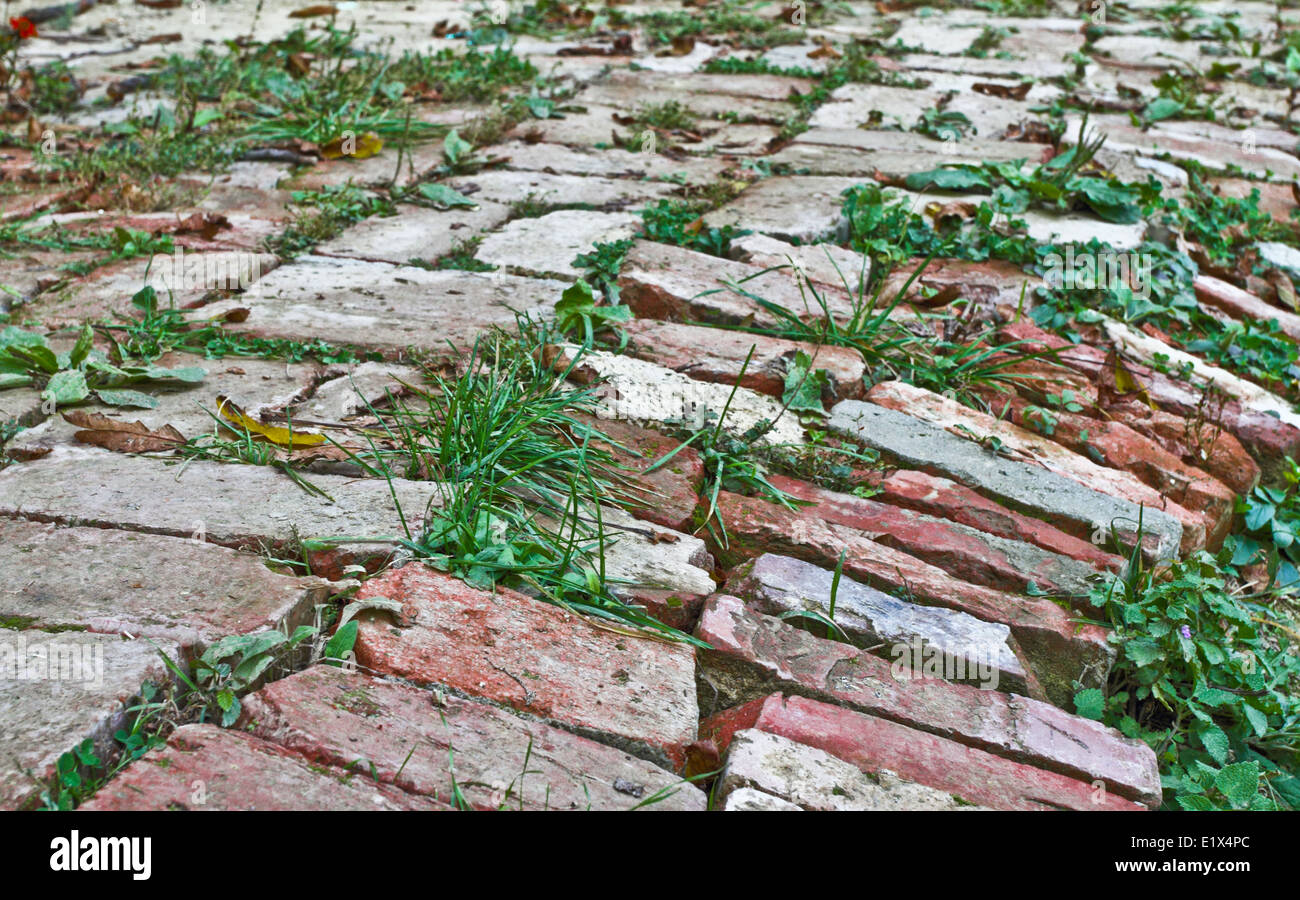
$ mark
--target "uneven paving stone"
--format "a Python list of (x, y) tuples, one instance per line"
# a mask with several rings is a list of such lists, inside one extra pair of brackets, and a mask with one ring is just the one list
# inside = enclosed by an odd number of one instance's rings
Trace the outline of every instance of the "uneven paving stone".
[[(680, 247), (638, 239), (627, 252), (618, 277), (622, 299), (639, 318), (765, 327), (777, 326), (781, 319), (745, 295), (728, 288), (728, 284), (781, 306), (804, 321), (812, 321), (827, 315), (815, 297), (805, 289), (801, 291), (796, 274), (790, 268), (764, 273), (765, 266), (722, 259)], [(845, 291), (827, 287), (818, 290), (831, 316), (842, 322), (852, 316), (852, 305)]]
[(506, 204), (474, 198), (478, 205), (475, 209), (438, 210), (421, 207), (398, 207), (398, 215), (388, 217), (373, 216), (347, 228), (341, 235), (317, 245), (313, 253), (321, 256), (335, 256), (405, 265), (415, 260), (431, 263), (451, 253), (480, 231), (497, 227), (509, 218), (510, 210)]
[(363, 773), (318, 765), (251, 735), (206, 724), (184, 725), (169, 736), (166, 747), (151, 753), (134, 763), (79, 808), (88, 811), (186, 810), (451, 810), (447, 804), (377, 783)]
[(796, 268), (800, 277), (821, 287), (846, 292), (853, 298), (860, 296), (869, 282), (872, 270), (870, 260), (867, 256), (831, 243), (823, 243), (798, 246), (760, 234), (749, 234), (732, 240), (731, 253), (746, 262), (764, 268), (779, 266)]
[(777, 690), (849, 707), (1018, 761), (1087, 781), (1103, 780), (1111, 791), (1153, 806), (1161, 803), (1161, 790), (1154, 753), (1146, 746), (1096, 722), (1066, 713), (1050, 704), (1014, 694), (985, 690), (932, 677), (892, 662), (796, 628), (776, 618), (753, 611), (737, 598), (720, 593), (708, 598), (695, 634), (712, 648), (697, 651), (701, 709), (707, 714), (714, 710), (742, 705)]
[(594, 411), (602, 419), (624, 420), (652, 428), (673, 421), (696, 423), (702, 428), (707, 420), (706, 412), (716, 416), (727, 410), (722, 428), (739, 436), (766, 420), (772, 426), (754, 441), (767, 445), (803, 443), (803, 430), (796, 417), (786, 415), (776, 399), (749, 389), (696, 380), (676, 371), (641, 360), (600, 351), (587, 351), (580, 356), (572, 377), (602, 379), (592, 394), (599, 401)]
[(745, 190), (739, 197), (704, 217), (705, 224), (711, 227), (733, 226), (757, 231), (780, 239), (801, 243), (814, 243), (833, 236), (839, 227), (843, 192), (859, 182), (851, 178), (824, 176), (775, 176), (761, 181)]
[(874, 541), (917, 557), (966, 581), (1010, 591), (1026, 591), (1030, 584), (1049, 592), (1068, 595), (1086, 593), (1095, 570), (1090, 565), (1032, 545), (991, 535), (970, 527), (874, 500), (831, 491), (786, 476), (774, 475), (768, 479), (783, 492), (811, 503), (793, 514), (799, 517), (811, 517), (852, 528)]
[(881, 296), (890, 299), (902, 293), (906, 302), (922, 306), (933, 306), (939, 298), (956, 297), (982, 306), (1019, 308), (1022, 297), (1032, 297), (1041, 280), (1036, 276), (1025, 272), (1017, 266), (1001, 260), (971, 261), (941, 258), (926, 261), (914, 258), (901, 262), (887, 277)]
[(351, 367), (333, 366), (325, 374), (329, 376), (341, 369), (345, 370), (316, 385), (309, 397), (293, 405), (292, 414), (294, 419), (330, 422), (338, 422), (368, 413), (372, 406), (381, 405), (391, 396), (398, 396), (406, 392), (406, 385), (418, 387), (423, 384), (422, 372), (413, 367), (375, 362), (367, 362)]
[(726, 797), (722, 799), (718, 807), (724, 811), (803, 811), (802, 807), (790, 802), (752, 788), (738, 787), (728, 793)]
[[(671, 157), (658, 153), (642, 153), (616, 148), (607, 148), (596, 152), (571, 148), (558, 144), (539, 142), (510, 141), (481, 150), (484, 155), (509, 158), (505, 165), (510, 169), (566, 175), (594, 176), (605, 179), (618, 178), (660, 180), (674, 184), (708, 184), (716, 180), (727, 167), (727, 163), (721, 159), (689, 156)], [(565, 193), (559, 192), (564, 202), (571, 202)]]
[[(278, 470), (269, 467), (199, 461), (189, 463), (183, 470), (160, 460), (60, 447), (48, 456), (34, 462), (12, 465), (0, 472), (0, 515), (61, 524), (123, 529), (173, 537), (194, 538), (232, 548), (282, 547), (299, 538), (316, 538), (400, 535), (403, 529), (394, 502), (394, 494), (413, 530), (429, 504), (438, 498), (437, 484), (399, 480), (367, 479), (311, 474), (310, 481), (335, 499), (331, 500), (307, 492)], [(394, 548), (389, 544), (344, 544), (334, 549), (310, 554), (315, 572), (336, 577), (343, 565), (386, 558)]]
[[(1030, 598), (960, 580), (923, 560), (869, 539), (860, 531), (820, 519), (791, 517), (784, 508), (764, 501), (724, 492), (719, 496), (718, 511), (727, 524), (730, 547), (718, 553), (723, 564), (774, 554), (772, 566), (785, 557), (804, 562), (803, 581), (786, 571), (777, 581), (783, 592), (799, 587), (829, 609), (830, 570), (837, 566), (843, 553), (845, 574), (867, 585), (880, 587), (932, 606), (961, 612), (977, 619), (1009, 627), (1029, 680), (1026, 688), (1007, 688), (1065, 703), (1073, 694), (1069, 686), (1075, 680), (1100, 684), (1114, 654), (1106, 645), (1104, 632), (1094, 626), (1079, 626), (1068, 612), (1049, 600)], [(727, 580), (730, 592), (739, 593), (734, 574)]]
[(193, 540), (98, 528), (58, 528), (52, 525), (0, 518), (0, 571), (11, 573), (13, 587), (0, 594), (0, 619), (20, 621), (33, 629), (83, 628), (92, 632), (154, 638), (176, 643), (188, 656), (224, 636), (308, 623), (317, 604), (324, 604), (332, 592), (330, 583), (315, 577), (296, 578), (274, 573), (259, 558)]
[[(583, 413), (573, 413), (573, 418), (609, 438), (608, 446), (617, 463), (633, 475), (634, 483), (652, 493), (642, 496), (643, 503), (629, 504), (624, 508), (637, 518), (656, 523), (677, 531), (691, 531), (694, 526), (693, 519), (698, 500), (698, 491), (705, 477), (703, 462), (697, 450), (659, 432), (614, 419), (602, 419)], [(648, 471), (670, 453), (674, 454), (666, 463)]]
[(365, 583), (357, 597), (384, 596), (402, 603), (402, 624), (396, 625), (384, 614), (363, 613), (355, 650), (357, 662), (368, 671), (399, 677), (414, 684), (443, 686), (459, 694), (509, 707), (675, 770), (684, 764), (686, 747), (695, 740), (696, 720), (693, 654), (688, 646), (640, 639), (598, 627), (566, 611), (503, 588), (492, 595), (416, 563), (390, 571)]
[[(1230, 530), (1236, 495), (1229, 487), (1203, 471), (1185, 463), (1177, 456), (1127, 425), (1112, 420), (1101, 420), (1077, 413), (1055, 410), (1052, 414), (1052, 438), (1053, 442), (1113, 469), (1127, 472), (1190, 512), (1199, 513), (1206, 529), (1206, 543), (1210, 550), (1218, 550)], [(989, 391), (985, 396), (1003, 419), (1023, 428), (1036, 430), (1041, 421), (1038, 413), (1025, 398)]]
[[(139, 311), (130, 303), (134, 294), (148, 284), (165, 293), (170, 286), (171, 301), (177, 307), (186, 308), (196, 305), (217, 288), (236, 287), (241, 284), (251, 287), (277, 267), (279, 260), (273, 255), (231, 251), (202, 255), (205, 260), (205, 280), (196, 286), (175, 284), (165, 273), (173, 263), (174, 255), (164, 255), (111, 262), (85, 275), (58, 284), (40, 293), (24, 306), (24, 318), (40, 322), (50, 328), (79, 325), (88, 321), (118, 321), (122, 318), (133, 318)], [(211, 260), (211, 278), (206, 271), (207, 260)], [(238, 297), (231, 303), (240, 304)]]
[(725, 749), (733, 735), (751, 728), (823, 750), (871, 775), (887, 769), (900, 778), (950, 794), (966, 802), (1003, 810), (1145, 810), (1143, 805), (1075, 779), (1007, 759), (877, 717), (799, 697), (786, 697), (778, 693), (712, 717), (701, 723), (700, 734)]
[[(267, 408), (279, 408), (309, 393), (314, 382), (321, 375), (321, 366), (310, 362), (289, 364), (282, 361), (232, 358), (213, 360), (190, 354), (172, 352), (158, 358), (155, 364), (169, 368), (201, 368), (206, 374), (201, 382), (177, 385), (170, 389), (153, 388), (151, 394), (159, 404), (153, 409), (118, 408), (92, 402), (78, 408), (125, 422), (140, 421), (153, 430), (170, 424), (188, 439), (216, 430), (213, 414), (218, 410), (218, 396), (227, 397), (252, 416)], [(88, 451), (91, 447), (76, 442), (75, 435), (79, 428), (58, 415), (43, 415), (43, 420), (15, 436), (4, 448), (9, 455), (34, 457), (62, 445)]]
[(1113, 530), (1131, 545), (1140, 515), (1143, 524), (1145, 548), (1159, 559), (1173, 558), (1182, 542), (1182, 524), (1157, 509), (1141, 509), (1130, 501), (1111, 496), (1039, 466), (1001, 456), (929, 422), (876, 404), (845, 400), (833, 407), (828, 425), (830, 430), (878, 451), (900, 465), (948, 477), (1018, 511), (1046, 519), (1068, 533), (1087, 540), (1101, 528), (1103, 533)]
[[(1119, 398), (1106, 404), (1106, 414), (1163, 444), (1169, 450), (1216, 477), (1240, 494), (1249, 492), (1259, 480), (1261, 469), (1242, 444), (1252, 448), (1256, 456), (1267, 458), (1279, 452), (1285, 455), (1288, 447), (1300, 448), (1300, 430), (1260, 413), (1244, 411), (1236, 401), (1214, 404), (1206, 419), (1196, 423), (1201, 402), (1197, 392), (1178, 381), (1130, 361), (1129, 368), (1142, 383), (1157, 409), (1136, 399)], [(1106, 359), (1105, 351), (1083, 344), (1076, 345), (1041, 330), (1025, 320), (999, 328), (1000, 339), (1018, 341), (1029, 352), (1053, 351), (1053, 360), (1097, 383)]]
[(1044, 145), (973, 139), (954, 141), (937, 141), (912, 133), (864, 130), (859, 128), (821, 127), (810, 129), (769, 157), (773, 164), (784, 164), (796, 169), (807, 169), (809, 174), (828, 176), (859, 176), (863, 182), (878, 172), (897, 177), (930, 170), (947, 163), (1009, 162), (1022, 159), (1034, 164), (1045, 161), (1048, 148)]
[(1118, 345), (1146, 363), (1153, 362), (1158, 355), (1166, 358), (1165, 364), (1173, 369), (1190, 366), (1190, 372), (1203, 381), (1214, 385), (1230, 396), (1236, 398), (1244, 409), (1272, 417), (1293, 428), (1300, 428), (1300, 415), (1291, 404), (1266, 389), (1180, 350), (1171, 347), (1159, 340), (1115, 320), (1105, 319), (1102, 323), (1107, 335)]
[(585, 810), (630, 809), (662, 790), (672, 791), (662, 802), (649, 804), (649, 809), (704, 810), (707, 801), (702, 791), (650, 763), (600, 743), (542, 723), (519, 717), (494, 706), (320, 665), (268, 685), (244, 700), (243, 721), (251, 733), (317, 764), (343, 770), (362, 760), (366, 777), (416, 795), (450, 803), (456, 784), (471, 809)]
[(397, 351), (416, 345), (431, 348), (447, 348), (447, 342), (467, 348), (477, 336), (494, 325), (513, 328), (517, 312), (546, 315), (568, 285), (558, 281), (525, 278), (499, 273), (474, 273), (459, 271), (430, 271), (412, 266), (315, 256), (302, 257), (265, 277), (256, 300), (236, 299), (218, 301), (202, 308), (202, 317), (217, 316), (236, 308), (247, 308), (250, 312), (245, 322), (229, 326), (233, 330), (269, 337), (327, 341)]
[(631, 205), (645, 205), (675, 192), (679, 187), (673, 183), (573, 175), (517, 170), (497, 169), (449, 180), (449, 185), (474, 200), (505, 204), (512, 204), (526, 201), (543, 206), (581, 205), (597, 209), (621, 208)]
[(595, 244), (628, 239), (636, 234), (640, 219), (632, 213), (605, 213), (580, 210), (561, 210), (536, 218), (517, 219), (485, 237), (475, 253), (476, 260), (507, 269), (542, 275), (576, 278), (583, 272), (572, 264), (576, 257), (593, 251)]
[(5, 699), (0, 705), (0, 809), (14, 809), (38, 804), (43, 781), (53, 776), (57, 758), (88, 738), (102, 760), (114, 749), (113, 733), (129, 722), (126, 708), (146, 681), (161, 685), (171, 678), (159, 650), (177, 659), (180, 649), (170, 641), (124, 640), (115, 635), (88, 634), (75, 631), (49, 633), (38, 630), (18, 631), (0, 628), (0, 691)]
[[(633, 338), (627, 353), (698, 380), (730, 386), (739, 383), (742, 387), (779, 398), (783, 395), (787, 373), (797, 354), (802, 352), (810, 357), (812, 370), (824, 370), (830, 378), (830, 395), (835, 398), (860, 396), (864, 390), (863, 381), (865, 366), (860, 353), (850, 348), (828, 346), (722, 329), (636, 318), (622, 328)], [(751, 348), (755, 351), (745, 367)]]
[[(1249, 174), (1283, 180), (1293, 180), (1300, 175), (1300, 161), (1287, 152), (1266, 146), (1259, 146), (1250, 151), (1237, 143), (1172, 133), (1157, 126), (1146, 133), (1120, 121), (1106, 123), (1107, 145), (1112, 151), (1124, 151), (1158, 158), (1166, 154), (1176, 159), (1191, 160), (1218, 171), (1232, 165)], [(1067, 117), (1067, 127), (1062, 137), (1064, 144), (1078, 144), (1082, 118)], [(1090, 121), (1090, 129), (1096, 126)]]
[(734, 791), (749, 788), (792, 802), (804, 810), (920, 811), (976, 809), (942, 792), (898, 779), (891, 771), (883, 770), (870, 775), (824, 751), (761, 730), (741, 730), (732, 735), (725, 767), (720, 774), (714, 798), (724, 802)]
[[(954, 672), (956, 680), (978, 683), (987, 689), (1028, 691), (1026, 674), (1006, 625), (981, 620), (959, 610), (922, 606), (893, 597), (849, 577), (839, 581), (833, 620), (848, 640), (858, 647), (880, 647), (887, 644), (886, 654), (904, 651), (919, 641), (924, 648), (942, 654), (946, 672)], [(793, 616), (792, 621), (810, 628), (825, 628), (819, 622), (795, 614), (812, 610), (829, 619), (833, 573), (800, 560), (768, 553), (734, 570), (726, 582), (726, 590), (750, 603), (757, 611), (774, 616)]]

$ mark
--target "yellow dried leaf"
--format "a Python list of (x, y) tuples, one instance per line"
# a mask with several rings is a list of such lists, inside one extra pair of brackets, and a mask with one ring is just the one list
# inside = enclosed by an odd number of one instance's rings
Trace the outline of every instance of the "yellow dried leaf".
[(245, 413), (241, 408), (226, 397), (218, 395), (217, 399), (219, 416), (253, 434), (257, 435), (278, 446), (293, 449), (316, 446), (327, 441), (324, 435), (264, 424)]
[(372, 132), (367, 132), (360, 135), (355, 135), (347, 133), (331, 140), (320, 146), (321, 156), (326, 159), (337, 159), (345, 156), (350, 158), (363, 159), (371, 157), (379, 153), (383, 147), (383, 141), (378, 135)]

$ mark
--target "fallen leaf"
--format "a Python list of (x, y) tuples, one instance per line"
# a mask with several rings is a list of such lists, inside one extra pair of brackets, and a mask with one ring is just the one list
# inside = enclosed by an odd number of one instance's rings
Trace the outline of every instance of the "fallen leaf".
[(301, 8), (288, 14), (290, 18), (308, 18), (322, 16), (332, 16), (337, 14), (338, 10), (335, 6), (326, 4), (319, 4)]
[(978, 93), (1005, 99), (1023, 100), (1033, 85), (1030, 81), (1014, 86), (996, 83), (974, 83), (971, 89)]
[(313, 447), (327, 441), (324, 435), (293, 429), (266, 425), (248, 415), (227, 397), (219, 395), (217, 399), (219, 416), (249, 432), (262, 437), (278, 446), (296, 450), (301, 447)]
[(1159, 409), (1150, 396), (1145, 387), (1127, 367), (1117, 353), (1116, 349), (1112, 347), (1106, 357), (1099, 374), (1099, 396), (1122, 397), (1133, 396), (1145, 403), (1154, 411)]
[(174, 9), (182, 6), (182, 0), (136, 0), (137, 5), (142, 5), (150, 8), (159, 9)]
[(661, 50), (655, 55), (662, 56), (685, 56), (691, 53), (695, 47), (695, 37), (688, 35), (678, 35), (672, 39), (670, 47)]
[(1300, 312), (1300, 302), (1297, 298), (1295, 287), (1288, 275), (1279, 269), (1269, 269), (1265, 277), (1268, 283), (1273, 287), (1279, 304), (1291, 310)]
[(180, 220), (174, 230), (174, 234), (198, 234), (206, 241), (212, 241), (220, 231), (228, 229), (232, 227), (228, 218), (219, 214), (208, 212), (196, 212), (184, 219)]
[(170, 33), (155, 35), (149, 37), (142, 42), (145, 44), (163, 44), (179, 42), (183, 40), (183, 35), (180, 33)]
[(303, 53), (290, 53), (286, 59), (286, 67), (290, 73), (298, 77), (304, 77), (310, 74), (311, 60), (311, 55)]
[(383, 142), (379, 136), (372, 132), (367, 132), (360, 135), (349, 135), (337, 137), (320, 146), (319, 151), (322, 157), (326, 159), (337, 159), (345, 156), (357, 159), (364, 159), (374, 156), (382, 150)]
[(680, 539), (679, 535), (668, 532), (653, 531), (650, 536), (650, 541), (652, 544), (671, 543), (677, 543)]
[(78, 441), (118, 452), (129, 453), (144, 453), (170, 451), (185, 443), (185, 437), (169, 423), (156, 430), (151, 430), (140, 421), (130, 422), (114, 419), (99, 413), (82, 410), (70, 410), (63, 413), (63, 419), (80, 429), (73, 435)]
[(843, 54), (839, 51), (827, 40), (823, 40), (818, 48), (808, 53), (808, 58), (813, 59), (818, 59), (829, 58), (836, 59), (841, 58)]

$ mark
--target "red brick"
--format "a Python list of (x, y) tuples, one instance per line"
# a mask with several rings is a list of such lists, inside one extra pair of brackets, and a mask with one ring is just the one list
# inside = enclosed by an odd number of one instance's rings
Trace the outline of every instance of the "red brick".
[(892, 504), (969, 526), (991, 534), (1028, 543), (1089, 563), (1099, 569), (1120, 570), (1124, 564), (1121, 558), (1102, 550), (1093, 544), (1068, 534), (1041, 520), (1015, 512), (954, 481), (919, 471), (896, 470), (888, 473), (879, 480), (880, 498)]
[(270, 684), (244, 700), (243, 725), (257, 735), (321, 766), (347, 768), (410, 793), (447, 801), (457, 785), (469, 806), (476, 809), (628, 809), (662, 789), (676, 790), (654, 809), (703, 810), (707, 804), (703, 792), (664, 769), (608, 746), (491, 706), (321, 665)]
[(731, 565), (766, 552), (782, 554), (833, 568), (845, 550), (844, 574), (873, 587), (900, 591), (922, 603), (958, 610), (985, 621), (1007, 625), (1048, 698), (1062, 704), (1072, 695), (1070, 684), (1088, 668), (1111, 656), (1102, 628), (1078, 624), (1070, 613), (1048, 600), (1028, 598), (963, 581), (917, 558), (880, 544), (849, 528), (809, 516), (802, 516), (763, 500), (722, 492), (717, 504), (730, 536), (730, 548), (717, 550), (720, 560)]
[(907, 673), (894, 674), (892, 662), (837, 641), (823, 639), (747, 608), (739, 598), (716, 594), (708, 600), (696, 632), (712, 649), (697, 651), (706, 697), (715, 692), (717, 706), (741, 705), (776, 690), (843, 705), (1010, 759), (1044, 768), (1087, 781), (1104, 780), (1110, 790), (1149, 805), (1158, 805), (1162, 797), (1155, 755), (1147, 745), (1126, 738), (1114, 730), (1033, 699)]
[(735, 732), (748, 728), (770, 732), (825, 751), (871, 774), (886, 768), (906, 780), (941, 790), (973, 803), (1002, 810), (1146, 810), (1141, 804), (1060, 774), (1010, 760), (878, 717), (800, 697), (785, 697), (778, 693), (714, 716), (701, 723), (701, 733), (724, 749)]
[(1095, 572), (1090, 566), (1028, 544), (992, 536), (970, 527), (870, 499), (830, 491), (780, 475), (769, 478), (774, 485), (791, 495), (817, 504), (800, 510), (796, 515), (815, 518), (856, 529), (874, 541), (909, 554), (966, 581), (1009, 591), (1025, 591), (1031, 582), (1043, 590), (1070, 595), (1086, 588), (1084, 580)]
[[(1126, 425), (1115, 421), (1097, 419), (1048, 407), (1052, 422), (1051, 440), (1108, 467), (1126, 471), (1181, 506), (1202, 516), (1210, 549), (1217, 549), (1230, 530), (1236, 494), (1231, 488), (1199, 469), (1186, 463), (1178, 456)], [(1000, 405), (994, 409), (1010, 421), (1026, 429), (1043, 429), (1045, 420), (1040, 412), (1025, 413), (1031, 405), (1022, 398), (999, 395)]]
[(560, 608), (503, 588), (491, 594), (416, 562), (369, 580), (357, 595), (359, 599), (381, 596), (400, 601), (403, 611), (400, 625), (387, 613), (363, 613), (355, 650), (357, 661), (365, 670), (398, 677), (420, 685), (441, 685), (459, 693), (513, 708), (661, 764), (679, 768), (685, 759), (685, 747), (695, 740), (696, 710), (693, 655), (689, 646), (634, 637), (593, 623)]
[[(780, 398), (784, 394), (787, 365), (800, 350), (813, 358), (812, 368), (826, 370), (831, 379), (832, 399), (855, 398), (863, 392), (864, 361), (860, 353), (854, 349), (787, 340), (732, 330), (638, 318), (624, 327), (632, 337), (631, 354), (699, 380), (730, 385), (738, 383), (743, 387)], [(742, 378), (741, 371), (752, 347), (754, 351)]]
[(624, 508), (634, 516), (678, 531), (693, 531), (694, 510), (698, 502), (698, 490), (705, 476), (703, 464), (698, 452), (691, 446), (680, 450), (664, 465), (647, 474), (647, 470), (660, 459), (680, 446), (680, 442), (656, 431), (615, 419), (600, 419), (584, 414), (574, 414), (574, 418), (609, 437), (623, 448), (611, 448), (618, 464), (625, 467), (634, 484), (645, 490), (638, 495), (643, 502), (625, 504)]
[(1249, 318), (1264, 322), (1276, 320), (1282, 333), (1296, 340), (1300, 340), (1300, 315), (1271, 305), (1252, 294), (1232, 284), (1202, 273), (1195, 278), (1194, 287), (1197, 299), (1203, 304), (1212, 306), (1239, 320)]
[(430, 798), (416, 796), (374, 781), (362, 772), (316, 765), (278, 746), (239, 731), (222, 729), (206, 723), (179, 727), (168, 740), (166, 747), (133, 763), (79, 809), (95, 811), (152, 810), (434, 810), (451, 808)]

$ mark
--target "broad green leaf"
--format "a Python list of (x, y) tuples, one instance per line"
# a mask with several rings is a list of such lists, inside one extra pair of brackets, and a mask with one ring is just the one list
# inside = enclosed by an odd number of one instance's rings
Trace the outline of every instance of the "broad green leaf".
[(1101, 720), (1104, 712), (1104, 696), (1102, 690), (1095, 688), (1090, 688), (1075, 693), (1074, 702), (1077, 714), (1088, 719)]
[(1165, 97), (1160, 97), (1148, 104), (1143, 111), (1143, 118), (1150, 122), (1155, 122), (1170, 118), (1177, 115), (1183, 111), (1184, 104), (1171, 98)]
[(421, 196), (428, 200), (441, 209), (445, 209), (457, 207), (477, 208), (478, 204), (470, 198), (444, 184), (425, 183), (420, 185), (418, 189)]
[(117, 390), (109, 389), (97, 389), (94, 393), (101, 402), (107, 405), (114, 406), (151, 409), (157, 407), (159, 403), (158, 399), (148, 394), (138, 391), (122, 389)]
[(340, 666), (340, 661), (346, 658), (353, 648), (355, 644), (358, 632), (358, 623), (355, 619), (340, 627), (325, 645), (323, 655), (326, 662), (331, 665)]
[(56, 405), (65, 405), (77, 403), (87, 398), (90, 393), (84, 374), (76, 370), (65, 370), (56, 373), (49, 381), (45, 389), (42, 393), (43, 398), (52, 399)]
[(1215, 786), (1235, 808), (1245, 808), (1259, 791), (1259, 769), (1255, 762), (1242, 762), (1224, 767), (1215, 778)]
[(935, 169), (910, 175), (905, 180), (905, 186), (912, 190), (924, 190), (932, 187), (944, 190), (967, 190), (977, 188), (988, 189), (991, 185), (989, 175), (981, 170), (973, 168), (960, 168), (955, 167)]

